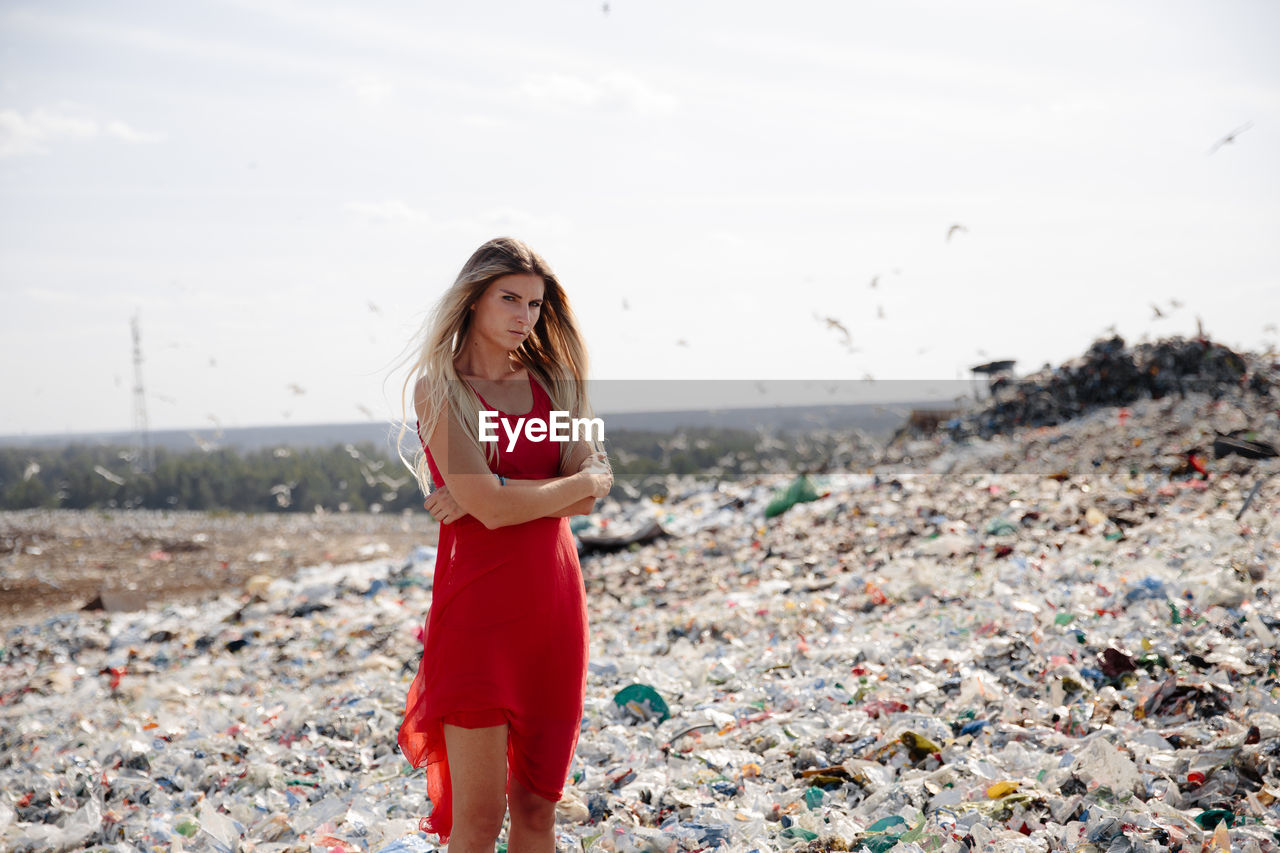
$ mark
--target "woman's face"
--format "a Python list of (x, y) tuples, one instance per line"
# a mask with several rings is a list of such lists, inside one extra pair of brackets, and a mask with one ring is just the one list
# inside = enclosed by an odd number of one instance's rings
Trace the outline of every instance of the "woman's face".
[(475, 314), (473, 332), (482, 336), (508, 351), (515, 350), (532, 331), (540, 315), (545, 286), (543, 279), (535, 274), (522, 273), (505, 275), (493, 281), (472, 307)]

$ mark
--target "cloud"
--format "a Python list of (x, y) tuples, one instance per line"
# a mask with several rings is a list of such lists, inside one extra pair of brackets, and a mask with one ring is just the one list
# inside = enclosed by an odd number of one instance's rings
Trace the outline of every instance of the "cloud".
[(412, 207), (403, 201), (393, 200), (376, 202), (352, 202), (347, 204), (347, 211), (362, 219), (378, 224), (399, 224), (422, 225), (428, 224), (430, 220), (427, 214)]
[(401, 200), (385, 200), (374, 202), (350, 202), (345, 206), (349, 213), (367, 222), (379, 225), (397, 225), (427, 228), (436, 233), (465, 235), (486, 234), (497, 231), (514, 235), (534, 233), (543, 234), (563, 234), (573, 229), (570, 220), (556, 214), (539, 215), (515, 207), (500, 207), (466, 213), (452, 210), (447, 217), (433, 216)]
[(122, 121), (114, 120), (105, 123), (103, 127), (105, 135), (130, 143), (139, 144), (155, 144), (163, 141), (165, 137), (161, 134), (151, 133), (138, 130)]
[(671, 112), (677, 104), (676, 98), (659, 90), (632, 74), (621, 72), (611, 72), (594, 79), (558, 73), (543, 74), (527, 77), (519, 88), (520, 94), (541, 104), (571, 109), (615, 111), (650, 116)]
[(504, 230), (512, 234), (547, 233), (561, 234), (569, 231), (571, 227), (568, 220), (558, 215), (539, 215), (515, 208), (497, 208), (482, 213), (477, 219), (477, 224), (482, 228)]
[(386, 77), (371, 73), (360, 73), (347, 78), (343, 83), (343, 88), (354, 95), (358, 100), (371, 105), (379, 105), (389, 100), (393, 92), (393, 87)]
[(13, 110), (0, 110), (0, 157), (48, 153), (52, 144), (68, 140), (83, 140), (107, 137), (134, 144), (144, 144), (162, 141), (162, 136), (137, 130), (123, 121), (113, 120), (102, 122), (81, 115), (41, 108), (26, 114)]

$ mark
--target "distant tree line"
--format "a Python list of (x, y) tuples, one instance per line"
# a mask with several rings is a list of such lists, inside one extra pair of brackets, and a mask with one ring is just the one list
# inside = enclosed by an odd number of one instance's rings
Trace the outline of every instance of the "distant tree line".
[(370, 443), (318, 449), (279, 449), (243, 452), (229, 448), (180, 452), (157, 448), (151, 471), (135, 471), (133, 452), (121, 447), (73, 445), (55, 449), (0, 448), (0, 508), (129, 508), (266, 512), (311, 512), (318, 506), (328, 510), (393, 511), (422, 506), (416, 485), (403, 466), (380, 455)]
[[(73, 445), (60, 448), (0, 448), (0, 509), (55, 508), (130, 508), (250, 512), (373, 511), (422, 510), (422, 496), (415, 481), (399, 460), (369, 443), (317, 449), (282, 448), (247, 451), (226, 448), (180, 452), (157, 448), (151, 470), (136, 470), (134, 452), (124, 447)], [(661, 480), (670, 475), (733, 479), (771, 473), (843, 469), (868, 463), (872, 449), (855, 434), (837, 431), (769, 434), (739, 429), (697, 428), (668, 432), (616, 431), (607, 443), (617, 482), (624, 493), (662, 493)]]

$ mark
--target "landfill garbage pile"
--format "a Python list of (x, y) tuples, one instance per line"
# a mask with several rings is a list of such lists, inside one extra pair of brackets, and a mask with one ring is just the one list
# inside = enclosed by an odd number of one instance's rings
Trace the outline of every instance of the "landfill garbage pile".
[(1170, 338), (1129, 348), (1120, 336), (1095, 341), (1084, 355), (1052, 370), (1048, 368), (1020, 379), (999, 378), (992, 383), (992, 399), (981, 410), (950, 425), (953, 434), (988, 437), (1021, 426), (1052, 426), (1082, 415), (1102, 406), (1125, 406), (1145, 398), (1157, 399), (1190, 393), (1224, 394), (1243, 393), (1267, 398), (1280, 380), (1280, 370), (1272, 359), (1258, 354), (1241, 354), (1205, 338)]
[[(1276, 420), (1191, 392), (1185, 399), (1141, 401), (1123, 418), (1113, 409), (1048, 430), (1022, 429), (989, 443), (920, 442), (913, 461), (813, 479), (813, 493), (769, 519), (765, 510), (796, 483), (790, 475), (715, 484), (672, 478), (661, 501), (606, 502), (590, 525), (622, 534), (658, 521), (664, 534), (583, 556), (592, 628), (588, 697), (577, 754), (557, 815), (558, 850), (615, 853), (695, 851), (1266, 850), (1280, 849), (1280, 608), (1275, 593), (1278, 487), (1260, 475), (1274, 461), (1224, 455), (1181, 470), (1181, 449), (1213, 418), (1250, 420), (1264, 441), (1275, 441)], [(239, 595), (133, 613), (71, 613), (7, 631), (0, 644), (0, 849), (432, 851), (439, 839), (417, 832), (417, 818), (429, 811), (424, 780), (397, 752), (395, 738), (430, 599), (434, 553), (422, 547), (405, 560), (309, 569), (290, 579), (253, 578)]]

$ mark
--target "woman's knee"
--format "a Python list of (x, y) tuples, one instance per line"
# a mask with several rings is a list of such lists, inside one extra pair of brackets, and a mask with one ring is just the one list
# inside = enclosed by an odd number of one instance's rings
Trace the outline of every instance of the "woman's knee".
[(507, 726), (467, 729), (445, 724), (443, 729), (449, 755), (454, 826), (462, 829), (467, 837), (487, 842), (497, 837), (501, 829), (506, 809), (505, 785), (507, 776), (506, 765)]
[(526, 828), (537, 831), (546, 831), (554, 828), (556, 803), (529, 790), (514, 779), (508, 799), (508, 804), (513, 824), (517, 823)]
[(470, 802), (462, 811), (456, 808), (453, 817), (454, 832), (464, 834), (475, 840), (486, 842), (496, 839), (501, 831), (506, 810), (506, 804), (501, 798), (496, 801)]

